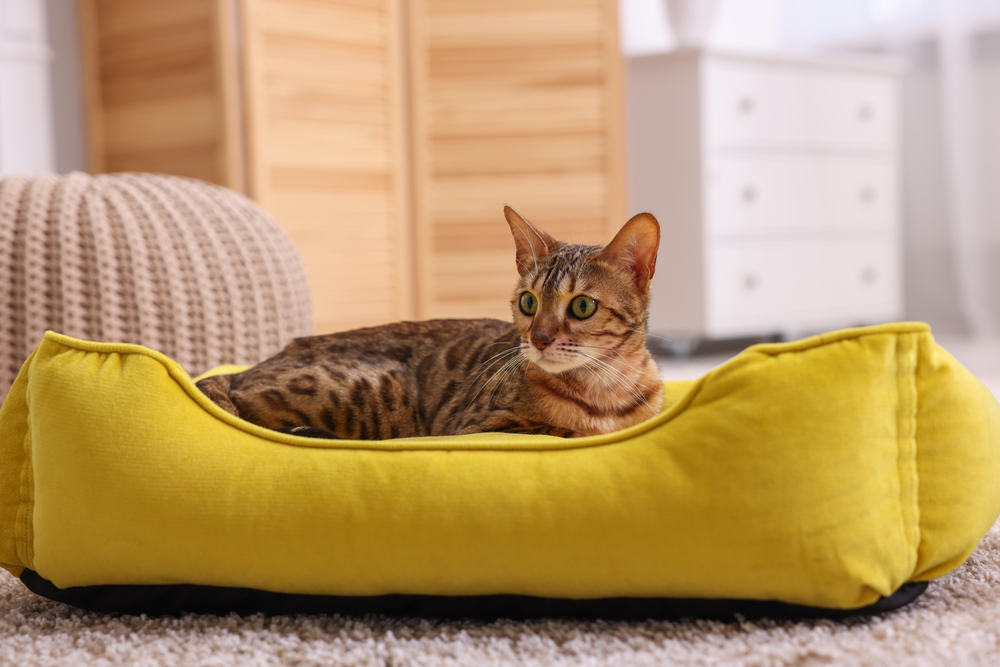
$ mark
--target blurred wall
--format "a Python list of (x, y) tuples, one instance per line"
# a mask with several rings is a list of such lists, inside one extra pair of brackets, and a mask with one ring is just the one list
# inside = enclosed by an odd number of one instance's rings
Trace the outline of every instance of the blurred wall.
[(51, 48), (50, 75), (54, 152), (54, 170), (60, 174), (76, 170), (87, 171), (85, 109), (83, 96), (77, 0), (45, 0), (45, 7), (48, 42)]
[[(784, 3), (789, 0), (717, 0), (711, 32), (707, 39), (710, 45), (723, 48), (776, 50), (782, 47), (785, 41), (784, 25), (785, 21)], [(619, 0), (622, 51), (626, 55), (636, 55), (666, 51), (674, 48), (674, 39), (671, 33), (663, 0)]]
[(0, 172), (18, 172), (30, 174), (53, 169), (52, 107), (49, 69), (50, 53), (47, 43), (43, 0), (0, 0)]
[[(969, 326), (962, 308), (963, 288), (959, 281), (961, 253), (956, 251), (954, 233), (951, 227), (945, 145), (939, 53), (935, 39), (925, 38), (897, 44), (894, 50), (906, 57), (907, 66), (901, 85), (902, 110), (904, 257), (905, 310), (908, 318), (928, 321), (939, 331), (962, 333)], [(1000, 124), (996, 121), (1000, 116), (1000, 30), (985, 31), (972, 39), (972, 80), (971, 121), (976, 140), (973, 172), (978, 180), (975, 190), (979, 195), (978, 210), (983, 267), (989, 274), (977, 277), (977, 296), (992, 313), (1000, 313)]]

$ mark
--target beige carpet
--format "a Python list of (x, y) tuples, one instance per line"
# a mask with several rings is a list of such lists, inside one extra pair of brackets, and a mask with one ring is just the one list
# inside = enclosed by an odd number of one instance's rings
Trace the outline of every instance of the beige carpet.
[(158, 619), (85, 613), (35, 596), (4, 571), (0, 580), (0, 665), (27, 667), (38, 665), (342, 665), (402, 667), (410, 665), (498, 666), (553, 665), (703, 665), (707, 666), (918, 665), (1000, 665), (1000, 521), (967, 563), (954, 573), (935, 582), (914, 604), (882, 617), (835, 622), (579, 622), (560, 620), (537, 622), (441, 622), (413, 619), (321, 617), (191, 617)]

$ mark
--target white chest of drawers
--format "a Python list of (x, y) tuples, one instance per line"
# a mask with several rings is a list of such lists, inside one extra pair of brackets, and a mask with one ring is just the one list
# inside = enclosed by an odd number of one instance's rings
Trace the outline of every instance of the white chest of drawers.
[(691, 50), (629, 59), (629, 150), (631, 211), (652, 211), (661, 222), (662, 234), (650, 314), (650, 331), (680, 337), (723, 338), (809, 331), (898, 319), (901, 313), (896, 76), (896, 63), (878, 58), (841, 58), (756, 55)]

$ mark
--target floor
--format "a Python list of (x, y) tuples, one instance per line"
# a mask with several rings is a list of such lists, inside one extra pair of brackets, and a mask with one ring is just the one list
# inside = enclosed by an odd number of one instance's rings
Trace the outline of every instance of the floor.
[[(1000, 339), (974, 339), (965, 337), (941, 335), (935, 337), (936, 341), (984, 383), (1000, 401)], [(676, 380), (695, 379), (737, 354), (739, 350), (733, 350), (729, 352), (705, 355), (695, 354), (687, 358), (657, 357), (664, 380)]]

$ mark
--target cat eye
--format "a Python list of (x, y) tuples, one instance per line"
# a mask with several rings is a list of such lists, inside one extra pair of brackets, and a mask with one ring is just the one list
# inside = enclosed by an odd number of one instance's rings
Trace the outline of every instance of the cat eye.
[(529, 292), (526, 292), (521, 295), (519, 302), (519, 307), (522, 313), (526, 315), (531, 316), (535, 314), (537, 310), (538, 304), (537, 298)]
[(593, 315), (596, 310), (597, 305), (596, 301), (589, 297), (581, 295), (574, 298), (571, 302), (569, 310), (572, 315), (579, 319), (586, 319)]

